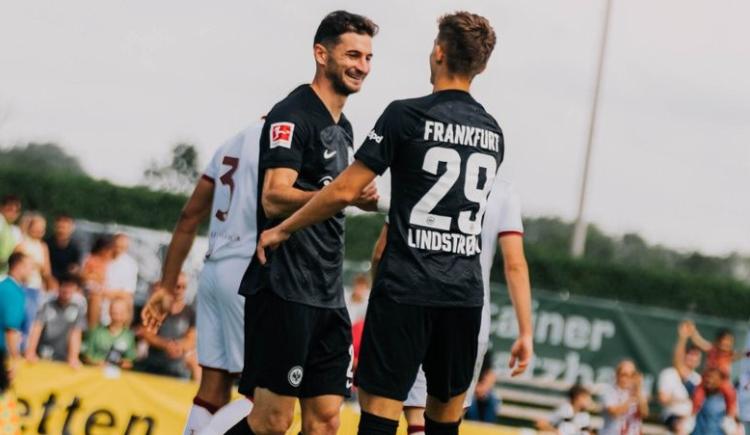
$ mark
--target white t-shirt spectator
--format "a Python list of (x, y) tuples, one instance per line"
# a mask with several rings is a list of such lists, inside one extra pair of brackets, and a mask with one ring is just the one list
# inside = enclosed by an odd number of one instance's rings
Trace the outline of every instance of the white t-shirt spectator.
[(603, 413), (604, 421), (602, 429), (599, 431), (599, 435), (640, 435), (641, 431), (641, 417), (640, 417), (637, 403), (633, 402), (625, 413), (616, 416), (608, 413), (606, 408), (623, 404), (630, 396), (630, 391), (614, 386), (608, 386), (603, 394), (603, 404), (605, 409)]
[[(658, 379), (658, 389), (660, 394), (665, 394), (671, 396), (672, 400), (668, 406), (664, 407), (663, 412), (663, 418), (667, 418), (671, 416), (686, 417), (691, 415), (692, 411), (692, 402), (686, 387), (676, 368), (672, 367), (668, 367), (661, 372)], [(696, 386), (700, 383), (701, 376), (694, 370), (686, 380)]]
[(571, 403), (564, 403), (555, 410), (550, 419), (550, 424), (557, 428), (559, 435), (586, 435), (590, 433), (589, 430), (591, 425), (590, 420), (590, 414), (587, 412), (581, 412), (575, 413)]
[(111, 261), (107, 267), (105, 281), (105, 288), (112, 290), (121, 290), (130, 293), (135, 293), (137, 284), (138, 268), (136, 261), (127, 253), (124, 253)]

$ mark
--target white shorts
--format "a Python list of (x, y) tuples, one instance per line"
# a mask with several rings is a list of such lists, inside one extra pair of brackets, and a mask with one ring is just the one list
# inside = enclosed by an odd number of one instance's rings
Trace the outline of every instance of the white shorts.
[[(404, 403), (404, 407), (414, 407), (423, 408), (426, 406), (427, 392), (427, 388), (425, 375), (420, 365), (416, 379)], [(464, 407), (468, 408), (471, 404), (474, 393), (484, 358), (489, 346), (489, 341), (478, 343), (477, 359), (476, 359), (473, 378), (470, 386), (466, 393)]]
[(241, 280), (250, 261), (246, 258), (226, 258), (219, 260), (206, 262), (200, 274), (197, 296), (197, 348), (199, 365), (206, 367), (225, 370), (231, 373), (241, 373), (244, 363), (244, 308), (245, 298), (238, 293)]

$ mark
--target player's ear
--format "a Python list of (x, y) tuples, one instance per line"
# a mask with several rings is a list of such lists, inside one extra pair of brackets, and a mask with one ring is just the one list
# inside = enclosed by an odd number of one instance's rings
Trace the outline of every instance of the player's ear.
[(326, 46), (319, 43), (315, 43), (313, 48), (313, 52), (315, 60), (317, 65), (324, 66), (326, 65), (329, 56), (329, 52)]
[(434, 43), (433, 53), (434, 55), (434, 59), (437, 64), (441, 64), (444, 62), (445, 58), (445, 52), (437, 39), (436, 39)]

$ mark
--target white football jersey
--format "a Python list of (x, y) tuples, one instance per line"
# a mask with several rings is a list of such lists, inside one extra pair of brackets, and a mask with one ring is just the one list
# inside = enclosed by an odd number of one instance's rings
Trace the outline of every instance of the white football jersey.
[(482, 270), (484, 293), (484, 303), (479, 338), (480, 342), (489, 341), (490, 313), (490, 273), (498, 246), (498, 238), (505, 234), (523, 234), (520, 199), (509, 181), (499, 175), (495, 178), (493, 187), (488, 199), (484, 220), (482, 234), (482, 248), (480, 259)]
[(215, 183), (209, 230), (209, 246), (206, 256), (206, 261), (215, 261), (225, 258), (234, 257), (251, 258), (255, 252), (257, 235), (257, 211), (259, 144), (263, 122), (259, 121), (244, 130), (225, 143), (217, 150), (202, 177)]

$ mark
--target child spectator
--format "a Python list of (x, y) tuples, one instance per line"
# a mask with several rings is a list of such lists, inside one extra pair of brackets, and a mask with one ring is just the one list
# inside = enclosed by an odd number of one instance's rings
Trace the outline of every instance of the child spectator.
[(633, 360), (622, 360), (616, 368), (616, 376), (615, 385), (609, 386), (603, 395), (603, 409), (604, 424), (598, 435), (640, 435), (642, 430), (642, 419), (648, 416), (648, 405), (646, 396), (642, 390), (642, 376), (637, 370)]
[[(187, 278), (184, 273), (179, 276), (175, 290), (175, 301), (171, 310), (156, 333), (150, 332), (141, 328), (139, 334), (148, 344), (148, 356), (143, 360), (138, 362), (136, 366), (139, 370), (160, 374), (164, 374), (179, 377), (199, 379), (200, 371), (195, 353), (196, 337), (195, 326), (196, 318), (195, 311), (187, 305), (184, 298), (187, 287)], [(155, 284), (154, 290), (159, 287)]]
[(589, 410), (592, 404), (591, 393), (584, 387), (580, 385), (574, 385), (568, 392), (568, 401), (557, 408), (552, 415), (549, 420), (541, 420), (537, 422), (537, 428), (542, 431), (547, 431), (554, 432), (560, 435), (589, 435), (592, 431), (591, 427)]
[(694, 428), (692, 432), (693, 435), (719, 435), (732, 434), (736, 433), (736, 424), (733, 418), (728, 418), (726, 399), (723, 390), (723, 385), (726, 381), (723, 373), (718, 367), (708, 367), (703, 374), (703, 380), (701, 385), (701, 389), (704, 393), (700, 408), (696, 412)]
[(136, 355), (135, 342), (135, 335), (128, 327), (130, 323), (130, 315), (131, 309), (127, 301), (120, 299), (114, 299), (110, 305), (110, 317), (111, 321), (108, 326), (101, 325), (89, 333), (85, 341), (84, 360), (87, 364), (100, 365), (108, 364), (118, 366), (126, 369), (131, 368)]
[[(695, 345), (706, 353), (706, 370), (715, 369), (721, 373), (723, 380), (719, 387), (719, 390), (723, 396), (726, 403), (726, 414), (731, 417), (736, 417), (737, 413), (736, 398), (736, 393), (731, 383), (731, 367), (734, 360), (742, 357), (742, 353), (735, 353), (734, 348), (734, 337), (730, 330), (724, 328), (718, 332), (713, 343), (709, 342), (701, 336), (699, 332), (693, 323), (689, 322), (691, 330), (691, 339)], [(695, 391), (693, 398), (693, 413), (696, 414), (701, 408), (706, 398), (707, 392), (705, 385), (701, 384)]]
[(75, 296), (80, 289), (79, 278), (73, 274), (63, 278), (60, 283), (57, 296), (44, 303), (38, 313), (30, 334), (26, 351), (26, 358), (31, 361), (35, 361), (40, 357), (60, 361), (67, 361), (70, 366), (76, 368), (81, 365), (79, 355), (81, 347), (82, 333), (85, 328), (86, 308)]
[(113, 256), (113, 248), (112, 239), (107, 236), (101, 236), (96, 238), (92, 246), (90, 254), (86, 259), (83, 266), (82, 276), (87, 296), (88, 304), (88, 324), (90, 328), (95, 328), (99, 323), (101, 316), (101, 309), (103, 294), (105, 288), (107, 268)]

